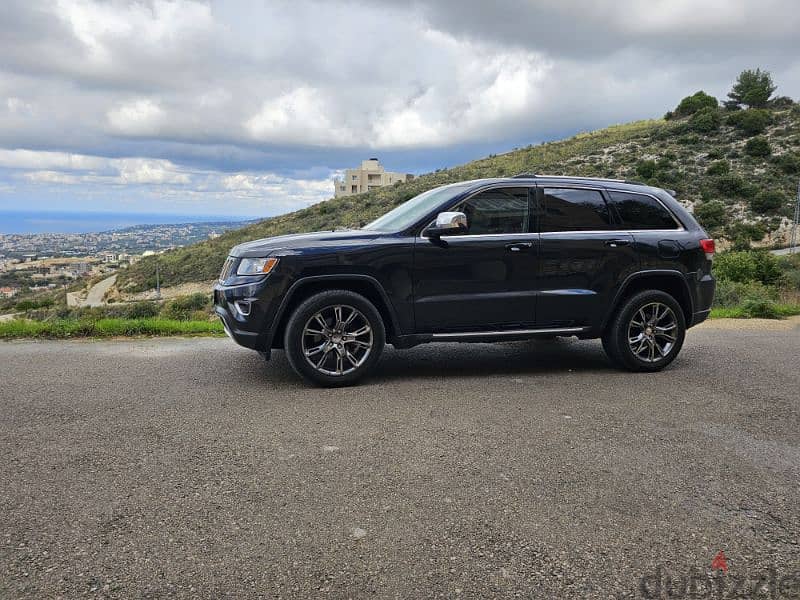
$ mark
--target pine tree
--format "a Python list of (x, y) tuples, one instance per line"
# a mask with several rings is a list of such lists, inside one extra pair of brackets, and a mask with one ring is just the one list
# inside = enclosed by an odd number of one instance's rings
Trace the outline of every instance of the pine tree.
[(746, 70), (739, 74), (737, 80), (728, 96), (731, 102), (725, 103), (727, 107), (737, 106), (743, 104), (749, 107), (761, 108), (767, 105), (771, 96), (777, 88), (773, 83), (771, 75), (768, 71), (762, 71), (759, 67), (755, 70)]

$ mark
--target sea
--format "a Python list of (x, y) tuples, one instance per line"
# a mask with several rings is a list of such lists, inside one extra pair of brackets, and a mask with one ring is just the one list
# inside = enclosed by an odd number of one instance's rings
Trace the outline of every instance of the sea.
[(237, 216), (197, 215), (152, 213), (92, 212), (44, 212), (0, 211), (0, 234), (72, 233), (80, 233), (99, 232), (139, 225), (151, 225), (208, 222), (237, 222), (249, 220), (257, 217)]

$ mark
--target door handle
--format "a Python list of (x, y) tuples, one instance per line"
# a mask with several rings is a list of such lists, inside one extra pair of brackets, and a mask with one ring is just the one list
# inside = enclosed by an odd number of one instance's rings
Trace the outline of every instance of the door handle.
[(611, 247), (626, 246), (631, 244), (630, 240), (626, 239), (611, 239), (605, 241), (604, 244)]
[(519, 252), (523, 250), (532, 248), (533, 244), (530, 242), (520, 242), (516, 243), (507, 244), (505, 247), (508, 251), (513, 252)]

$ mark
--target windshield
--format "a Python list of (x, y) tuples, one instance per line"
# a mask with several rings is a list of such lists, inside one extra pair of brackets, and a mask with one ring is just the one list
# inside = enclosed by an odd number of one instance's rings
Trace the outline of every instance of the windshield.
[(472, 184), (462, 184), (449, 185), (435, 188), (414, 197), (385, 214), (374, 221), (366, 225), (363, 229), (395, 232), (404, 230), (418, 221), (441, 204), (467, 190)]

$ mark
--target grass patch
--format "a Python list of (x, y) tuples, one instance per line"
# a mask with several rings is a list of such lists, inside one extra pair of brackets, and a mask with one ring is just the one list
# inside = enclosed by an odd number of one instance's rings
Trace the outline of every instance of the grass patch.
[[(759, 315), (753, 315), (750, 309), (744, 306), (733, 306), (735, 307), (713, 308), (708, 318), (714, 319), (725, 318), (752, 318)], [(772, 305), (774, 315), (766, 318), (779, 318), (800, 315), (800, 305), (792, 304), (779, 304)]]
[(222, 325), (219, 321), (182, 321), (156, 318), (128, 319), (109, 318), (96, 320), (78, 319), (57, 319), (45, 321), (37, 321), (17, 319), (0, 323), (0, 339), (35, 338), (57, 339), (87, 337), (150, 336), (201, 335), (215, 335), (224, 333)]

